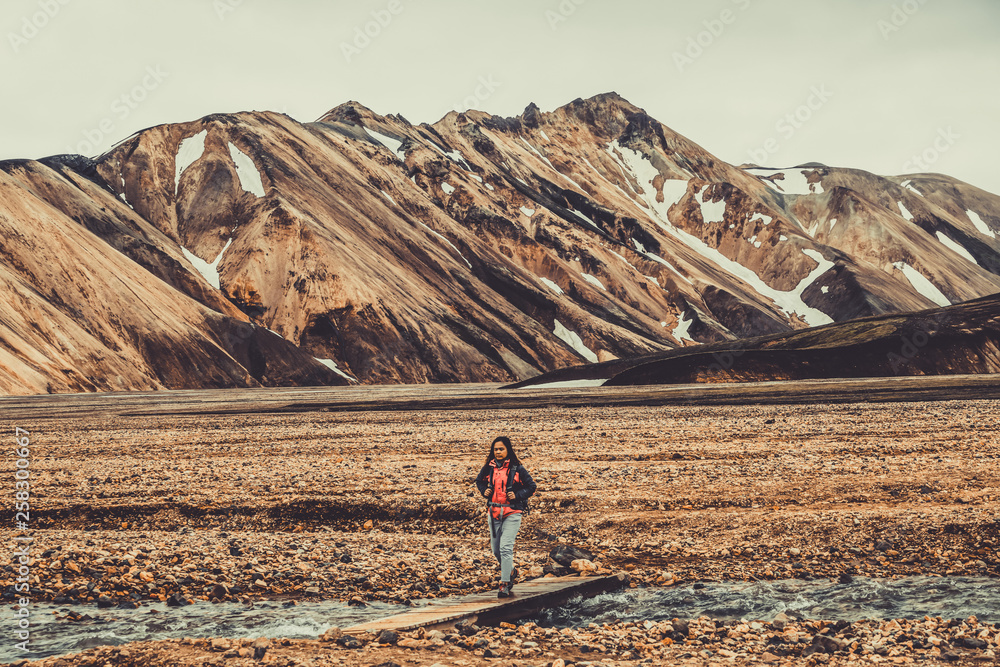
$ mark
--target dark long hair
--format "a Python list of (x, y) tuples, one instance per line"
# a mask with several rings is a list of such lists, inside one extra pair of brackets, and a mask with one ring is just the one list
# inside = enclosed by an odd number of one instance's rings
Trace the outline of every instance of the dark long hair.
[(514, 467), (522, 464), (521, 463), (515, 452), (510, 440), (507, 436), (499, 436), (491, 443), (487, 457), (484, 465), (489, 465), (491, 461), (495, 459), (493, 448), (496, 443), (499, 442), (504, 444), (508, 453), (507, 459), (510, 461), (510, 465)]

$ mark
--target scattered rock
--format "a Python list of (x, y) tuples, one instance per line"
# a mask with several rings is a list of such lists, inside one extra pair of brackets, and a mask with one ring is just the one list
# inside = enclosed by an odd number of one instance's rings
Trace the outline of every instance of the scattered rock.
[(568, 545), (559, 545), (551, 550), (548, 558), (565, 567), (571, 567), (573, 560), (584, 560), (593, 561), (595, 554), (582, 548)]
[(399, 640), (399, 636), (397, 632), (389, 629), (384, 629), (379, 634), (377, 638), (377, 643), (384, 645), (395, 645)]
[(341, 635), (335, 639), (335, 643), (348, 649), (359, 649), (363, 647), (363, 643), (358, 638), (351, 635)]
[(228, 651), (232, 646), (230, 640), (222, 638), (215, 638), (211, 640), (210, 646), (212, 651), (220, 652), (224, 651)]
[(334, 626), (328, 629), (319, 637), (320, 641), (329, 642), (335, 641), (342, 636), (343, 632), (339, 627)]

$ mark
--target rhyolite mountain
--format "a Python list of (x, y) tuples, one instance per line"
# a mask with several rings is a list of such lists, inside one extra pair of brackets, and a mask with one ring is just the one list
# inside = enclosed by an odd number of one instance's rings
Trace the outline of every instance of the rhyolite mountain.
[(516, 381), (581, 363), (636, 358), (685, 346), (783, 334), (813, 326), (954, 304), (1000, 292), (1000, 197), (940, 174), (886, 176), (816, 164), (785, 168), (727, 164), (613, 93), (571, 102), (548, 114), (531, 105), (516, 119), (476, 112), (450, 113), (435, 124), (414, 125), (399, 115), (380, 116), (354, 101), (342, 104), (310, 124), (271, 111), (224, 114), (142, 130), (96, 159), (74, 156), (0, 162), (0, 306), (0, 391), (7, 393), (310, 384)]

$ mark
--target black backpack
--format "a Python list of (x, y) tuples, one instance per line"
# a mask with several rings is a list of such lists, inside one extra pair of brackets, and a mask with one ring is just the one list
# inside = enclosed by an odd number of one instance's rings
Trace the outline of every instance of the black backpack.
[[(517, 471), (517, 468), (522, 468), (524, 467), (519, 465), (517, 466), (512, 466), (508, 473), (508, 478), (506, 488), (511, 490), (513, 483), (513, 478)], [(523, 508), (521, 509), (522, 515), (526, 515), (530, 513), (529, 499), (525, 499), (527, 500), (519, 501), (523, 503)]]

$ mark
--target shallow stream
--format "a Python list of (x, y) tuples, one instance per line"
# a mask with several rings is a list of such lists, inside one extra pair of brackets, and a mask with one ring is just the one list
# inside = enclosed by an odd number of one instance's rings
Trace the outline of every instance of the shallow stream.
[[(531, 619), (545, 626), (584, 626), (592, 622), (661, 620), (707, 616), (720, 621), (744, 619), (770, 621), (781, 611), (793, 618), (840, 620), (940, 617), (961, 619), (973, 615), (986, 622), (1000, 622), (1000, 579), (953, 577), (916, 577), (893, 580), (858, 578), (851, 583), (793, 580), (754, 583), (736, 582), (696, 584), (666, 588), (631, 589), (573, 601)], [(274, 602), (246, 606), (238, 603), (202, 604), (169, 608), (163, 603), (149, 604), (133, 610), (42, 604), (32, 606), (30, 656), (14, 649), (12, 640), (0, 645), (0, 662), (12, 661), (26, 657), (34, 659), (80, 651), (90, 647), (157, 639), (223, 637), (316, 638), (332, 626), (345, 627), (407, 611), (404, 606), (375, 602), (366, 607), (352, 607), (340, 602), (305, 602), (293, 607)], [(74, 622), (62, 619), (70, 610), (88, 617)]]
[(547, 611), (533, 619), (541, 625), (562, 627), (619, 621), (655, 621), (706, 616), (718, 621), (739, 620), (771, 620), (780, 612), (794, 619), (811, 619), (855, 621), (865, 619), (922, 619), (925, 615), (953, 619), (975, 615), (981, 622), (1000, 622), (1000, 579), (980, 577), (928, 577), (924, 576), (887, 580), (858, 577), (849, 583), (839, 583), (828, 580), (784, 580), (768, 582), (732, 582), (696, 584), (665, 588), (630, 589), (585, 599), (577, 598), (558, 608)]
[[(169, 607), (164, 603), (148, 603), (136, 609), (99, 609), (94, 606), (41, 604), (32, 606), (29, 648), (33, 651), (29, 656), (12, 647), (13, 641), (0, 645), (0, 663), (26, 658), (33, 659), (76, 652), (97, 646), (118, 645), (130, 642), (188, 637), (193, 638), (221, 637), (226, 638), (266, 637), (275, 638), (316, 638), (332, 626), (345, 627), (396, 614), (406, 610), (404, 606), (385, 603), (373, 603), (365, 607), (350, 606), (340, 602), (308, 602), (289, 607), (277, 602), (258, 603), (251, 607), (238, 603), (198, 603), (182, 607)], [(66, 612), (75, 612), (85, 616), (83, 620), (65, 620)]]

